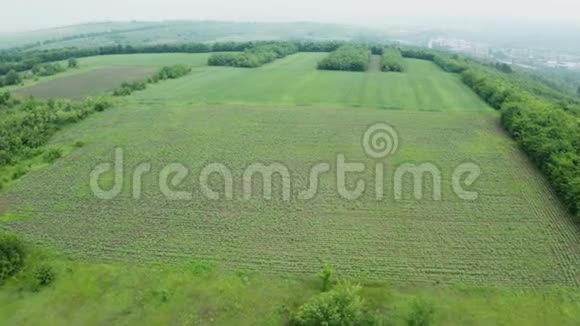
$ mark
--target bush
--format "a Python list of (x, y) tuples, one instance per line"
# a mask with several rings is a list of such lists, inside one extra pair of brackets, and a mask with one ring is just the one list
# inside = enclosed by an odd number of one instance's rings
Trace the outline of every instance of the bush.
[(46, 163), (52, 163), (56, 161), (58, 159), (62, 157), (62, 150), (60, 149), (50, 149), (49, 151), (44, 154), (43, 159)]
[(12, 174), (12, 180), (16, 180), (28, 173), (28, 168), (25, 167), (21, 165), (18, 165), (14, 170)]
[(80, 141), (76, 141), (74, 144), (74, 147), (79, 148), (81, 148), (85, 146), (86, 145), (85, 142), (78, 140)]
[(328, 55), (328, 56), (318, 63), (318, 69), (327, 70), (356, 71), (366, 71), (368, 68), (369, 57), (371, 53), (369, 49), (365, 46), (345, 45)]
[(14, 236), (0, 231), (0, 283), (1, 283), (21, 270), (24, 264), (25, 254), (26, 252), (24, 246), (20, 240)]
[(407, 318), (407, 326), (427, 326), (432, 324), (434, 311), (433, 305), (423, 299), (419, 299), (412, 303), (411, 310)]
[(135, 91), (143, 90), (146, 89), (146, 83), (141, 81), (135, 81), (133, 82), (124, 82), (119, 89), (115, 90), (113, 94), (115, 96), (127, 96), (131, 94)]
[(398, 49), (391, 48), (383, 49), (383, 53), (381, 59), (381, 70), (387, 72), (391, 71), (394, 72), (400, 72), (404, 71), (404, 62), (400, 52)]
[(331, 265), (326, 264), (323, 268), (323, 269), (318, 275), (322, 282), (322, 291), (325, 292), (329, 290), (330, 290), (333, 281), (332, 278), (334, 273)]
[(47, 265), (40, 265), (35, 269), (31, 285), (31, 290), (36, 292), (45, 287), (53, 283), (56, 278), (56, 275), (52, 267)]
[(153, 78), (154, 82), (156, 82), (160, 80), (172, 79), (176, 79), (186, 75), (191, 72), (191, 68), (185, 65), (174, 65), (172, 66), (166, 66), (161, 69)]
[(298, 311), (291, 317), (291, 324), (296, 325), (354, 325), (361, 324), (369, 319), (364, 308), (364, 301), (358, 294), (360, 287), (347, 284), (341, 284), (334, 289), (328, 292), (322, 293), (300, 307)]

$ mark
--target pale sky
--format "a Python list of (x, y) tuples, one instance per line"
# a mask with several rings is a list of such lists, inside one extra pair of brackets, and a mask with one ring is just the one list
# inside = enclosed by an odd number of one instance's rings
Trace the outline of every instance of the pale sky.
[(198, 20), (273, 21), (313, 21), (364, 24), (375, 24), (386, 23), (394, 18), (400, 21), (428, 18), (438, 20), (450, 18), (466, 19), (473, 18), (492, 18), (525, 20), (530, 21), (580, 23), (580, 0), (440, 0), (436, 1), (422, 0), (298, 0), (287, 1), (275, 0), (38, 0), (2, 0), (0, 15), (0, 31), (26, 30), (108, 20), (171, 20), (175, 19)]

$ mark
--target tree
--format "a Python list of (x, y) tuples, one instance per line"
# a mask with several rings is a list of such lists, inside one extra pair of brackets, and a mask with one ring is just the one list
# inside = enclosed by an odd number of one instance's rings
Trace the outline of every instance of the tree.
[(578, 86), (577, 91), (577, 96), (580, 97), (580, 86)]
[(68, 61), (68, 67), (71, 68), (77, 68), (78, 66), (78, 61), (74, 58), (70, 58)]
[(20, 83), (21, 81), (21, 76), (14, 70), (10, 70), (6, 75), (4, 79), (4, 80), (5, 85), (15, 85)]

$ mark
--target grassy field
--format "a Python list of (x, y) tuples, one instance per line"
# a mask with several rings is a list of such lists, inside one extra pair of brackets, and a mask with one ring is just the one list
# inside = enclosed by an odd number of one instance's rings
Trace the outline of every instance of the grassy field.
[[(284, 325), (287, 319), (287, 310), (296, 308), (309, 298), (319, 293), (319, 282), (312, 277), (303, 279), (267, 277), (245, 272), (236, 274), (227, 273), (195, 263), (157, 268), (111, 264), (90, 264), (58, 260), (56, 267), (59, 277), (53, 285), (36, 294), (20, 290), (17, 283), (6, 284), (0, 292), (0, 322), (4, 325), (32, 325), (42, 321), (43, 325), (79, 324), (84, 325)], [(580, 322), (580, 292), (558, 288), (548, 288), (543, 291), (507, 289), (476, 289), (459, 286), (454, 287), (426, 286), (420, 289), (390, 284), (373, 284), (365, 287), (362, 292), (369, 307), (385, 325), (405, 325), (411, 303), (418, 297), (433, 303), (435, 310), (433, 325), (510, 325), (543, 326), (547, 325), (574, 326)]]
[[(539, 174), (500, 127), (497, 114), (452, 75), (443, 72), (429, 62), (406, 59), (406, 73), (361, 73), (318, 71), (315, 63), (325, 54), (298, 54), (256, 69), (205, 67), (203, 54), (168, 58), (166, 62), (188, 60), (195, 67), (189, 76), (154, 85), (125, 99), (118, 107), (93, 116), (59, 133), (48, 146), (70, 148), (78, 140), (87, 145), (71, 152), (51, 166), (34, 171), (4, 189), (0, 197), (1, 227), (12, 230), (31, 242), (44, 244), (75, 260), (62, 263), (59, 281), (48, 291), (22, 298), (10, 288), (0, 293), (0, 319), (12, 324), (28, 320), (22, 311), (45, 312), (48, 300), (67, 313), (50, 315), (48, 321), (106, 322), (129, 323), (152, 319), (160, 323), (227, 324), (238, 317), (241, 324), (269, 324), (282, 322), (276, 309), (293, 304), (315, 291), (309, 280), (325, 262), (334, 265), (338, 275), (370, 284), (364, 291), (378, 310), (391, 311), (396, 325), (404, 321), (404, 305), (417, 294), (435, 300), (440, 324), (550, 324), (575, 324), (579, 318), (578, 287), (580, 280), (579, 230)], [(377, 161), (366, 156), (360, 140), (368, 126), (383, 121), (395, 127), (400, 141), (398, 151), (386, 159), (384, 198), (377, 201), (373, 171)], [(242, 175), (248, 164), (281, 162), (290, 169), (292, 201), (282, 201), (280, 178), (275, 178), (273, 199), (243, 198)], [(424, 184), (426, 199), (413, 199), (410, 178), (404, 179), (403, 199), (394, 199), (394, 171), (401, 163), (433, 163), (442, 174), (442, 200), (429, 199), (435, 183), (429, 179)], [(113, 162), (115, 147), (124, 149), (124, 188), (119, 196), (109, 201), (97, 199), (89, 188), (89, 173), (98, 163)], [(198, 177), (203, 167), (214, 162), (225, 164), (234, 174), (233, 200), (209, 200), (201, 194)], [(348, 201), (337, 195), (336, 154), (344, 154), (348, 162), (364, 162), (367, 171), (350, 176), (346, 183), (353, 189), (358, 179), (369, 186), (358, 200)], [(159, 173), (166, 164), (178, 162), (190, 169), (186, 180), (174, 188), (192, 193), (191, 200), (169, 200), (159, 189)], [(480, 193), (476, 201), (463, 201), (453, 192), (451, 176), (458, 165), (469, 161), (481, 167), (481, 177), (469, 188)], [(90, 58), (80, 62), (85, 67), (112, 66), (150, 66), (153, 59), (145, 55), (134, 58), (122, 56)], [(318, 162), (329, 162), (332, 172), (320, 176), (320, 192), (311, 200), (297, 200), (297, 193), (308, 188), (310, 167)], [(143, 177), (142, 198), (133, 200), (131, 191), (133, 168), (144, 162), (151, 163), (151, 171)], [(220, 269), (218, 274), (191, 275), (180, 267), (193, 261)], [(159, 291), (167, 289), (174, 299), (173, 304), (160, 306)], [(217, 178), (209, 180), (214, 190), (224, 187)], [(112, 185), (113, 174), (105, 175), (104, 185)], [(107, 286), (120, 290), (118, 296), (107, 293)], [(255, 192), (263, 190), (258, 181), (254, 180)], [(72, 298), (78, 309), (68, 308)]]

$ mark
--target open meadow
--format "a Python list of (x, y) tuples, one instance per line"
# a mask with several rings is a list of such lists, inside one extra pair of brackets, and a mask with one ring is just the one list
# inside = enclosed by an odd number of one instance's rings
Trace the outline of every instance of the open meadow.
[[(527, 288), (546, 286), (577, 286), (580, 282), (579, 230), (540, 175), (500, 127), (498, 115), (464, 85), (456, 75), (443, 72), (431, 62), (407, 59), (405, 73), (319, 71), (314, 67), (324, 54), (298, 53), (256, 69), (206, 67), (203, 55), (168, 56), (168, 61), (193, 64), (193, 71), (183, 78), (153, 85), (123, 100), (118, 106), (65, 129), (52, 140), (49, 147), (69, 146), (79, 140), (86, 144), (50, 166), (30, 173), (4, 190), (0, 198), (5, 216), (4, 226), (32, 241), (46, 244), (82, 261), (149, 264), (170, 263), (179, 264), (193, 260), (220, 266), (225, 270), (300, 277), (315, 274), (324, 261), (333, 265), (340, 276), (372, 281), (395, 281), (404, 284), (457, 284)], [(379, 122), (390, 124), (398, 134), (399, 150), (382, 161), (385, 165), (383, 198), (377, 200), (374, 170), (378, 160), (366, 156), (361, 140), (368, 127)], [(283, 163), (290, 171), (291, 200), (284, 201), (280, 178), (275, 177), (272, 200), (261, 199), (259, 180), (254, 180), (256, 195), (245, 200), (242, 179), (246, 167), (256, 163)], [(97, 164), (114, 161), (115, 148), (122, 148), (125, 168), (122, 193), (110, 201), (96, 198), (89, 186), (89, 174)], [(441, 171), (441, 201), (430, 197), (436, 185), (432, 178), (424, 181), (424, 199), (413, 198), (411, 179), (403, 179), (403, 198), (395, 198), (395, 169), (403, 163), (431, 163)], [(200, 192), (198, 175), (208, 163), (221, 163), (231, 170), (234, 179), (232, 200), (210, 200)], [(367, 171), (349, 176), (346, 184), (352, 189), (362, 179), (368, 187), (358, 200), (344, 200), (337, 191), (337, 155), (344, 155), (349, 162), (361, 162)], [(172, 201), (160, 191), (159, 176), (164, 166), (177, 162), (190, 169), (187, 177), (173, 188), (192, 194), (190, 199)], [(459, 199), (453, 190), (452, 176), (456, 167), (469, 161), (480, 167), (481, 177), (468, 188), (478, 192), (478, 198), (470, 201)], [(154, 66), (146, 54), (133, 61), (125, 55), (82, 59), (81, 66)], [(319, 190), (310, 200), (300, 200), (297, 193), (308, 188), (310, 167), (319, 162), (329, 162), (330, 172), (321, 176)], [(141, 199), (133, 199), (131, 175), (139, 163), (151, 163), (151, 171), (144, 176)], [(223, 189), (223, 183), (217, 178), (209, 180), (213, 190)], [(113, 174), (106, 174), (102, 184), (111, 186)]]

